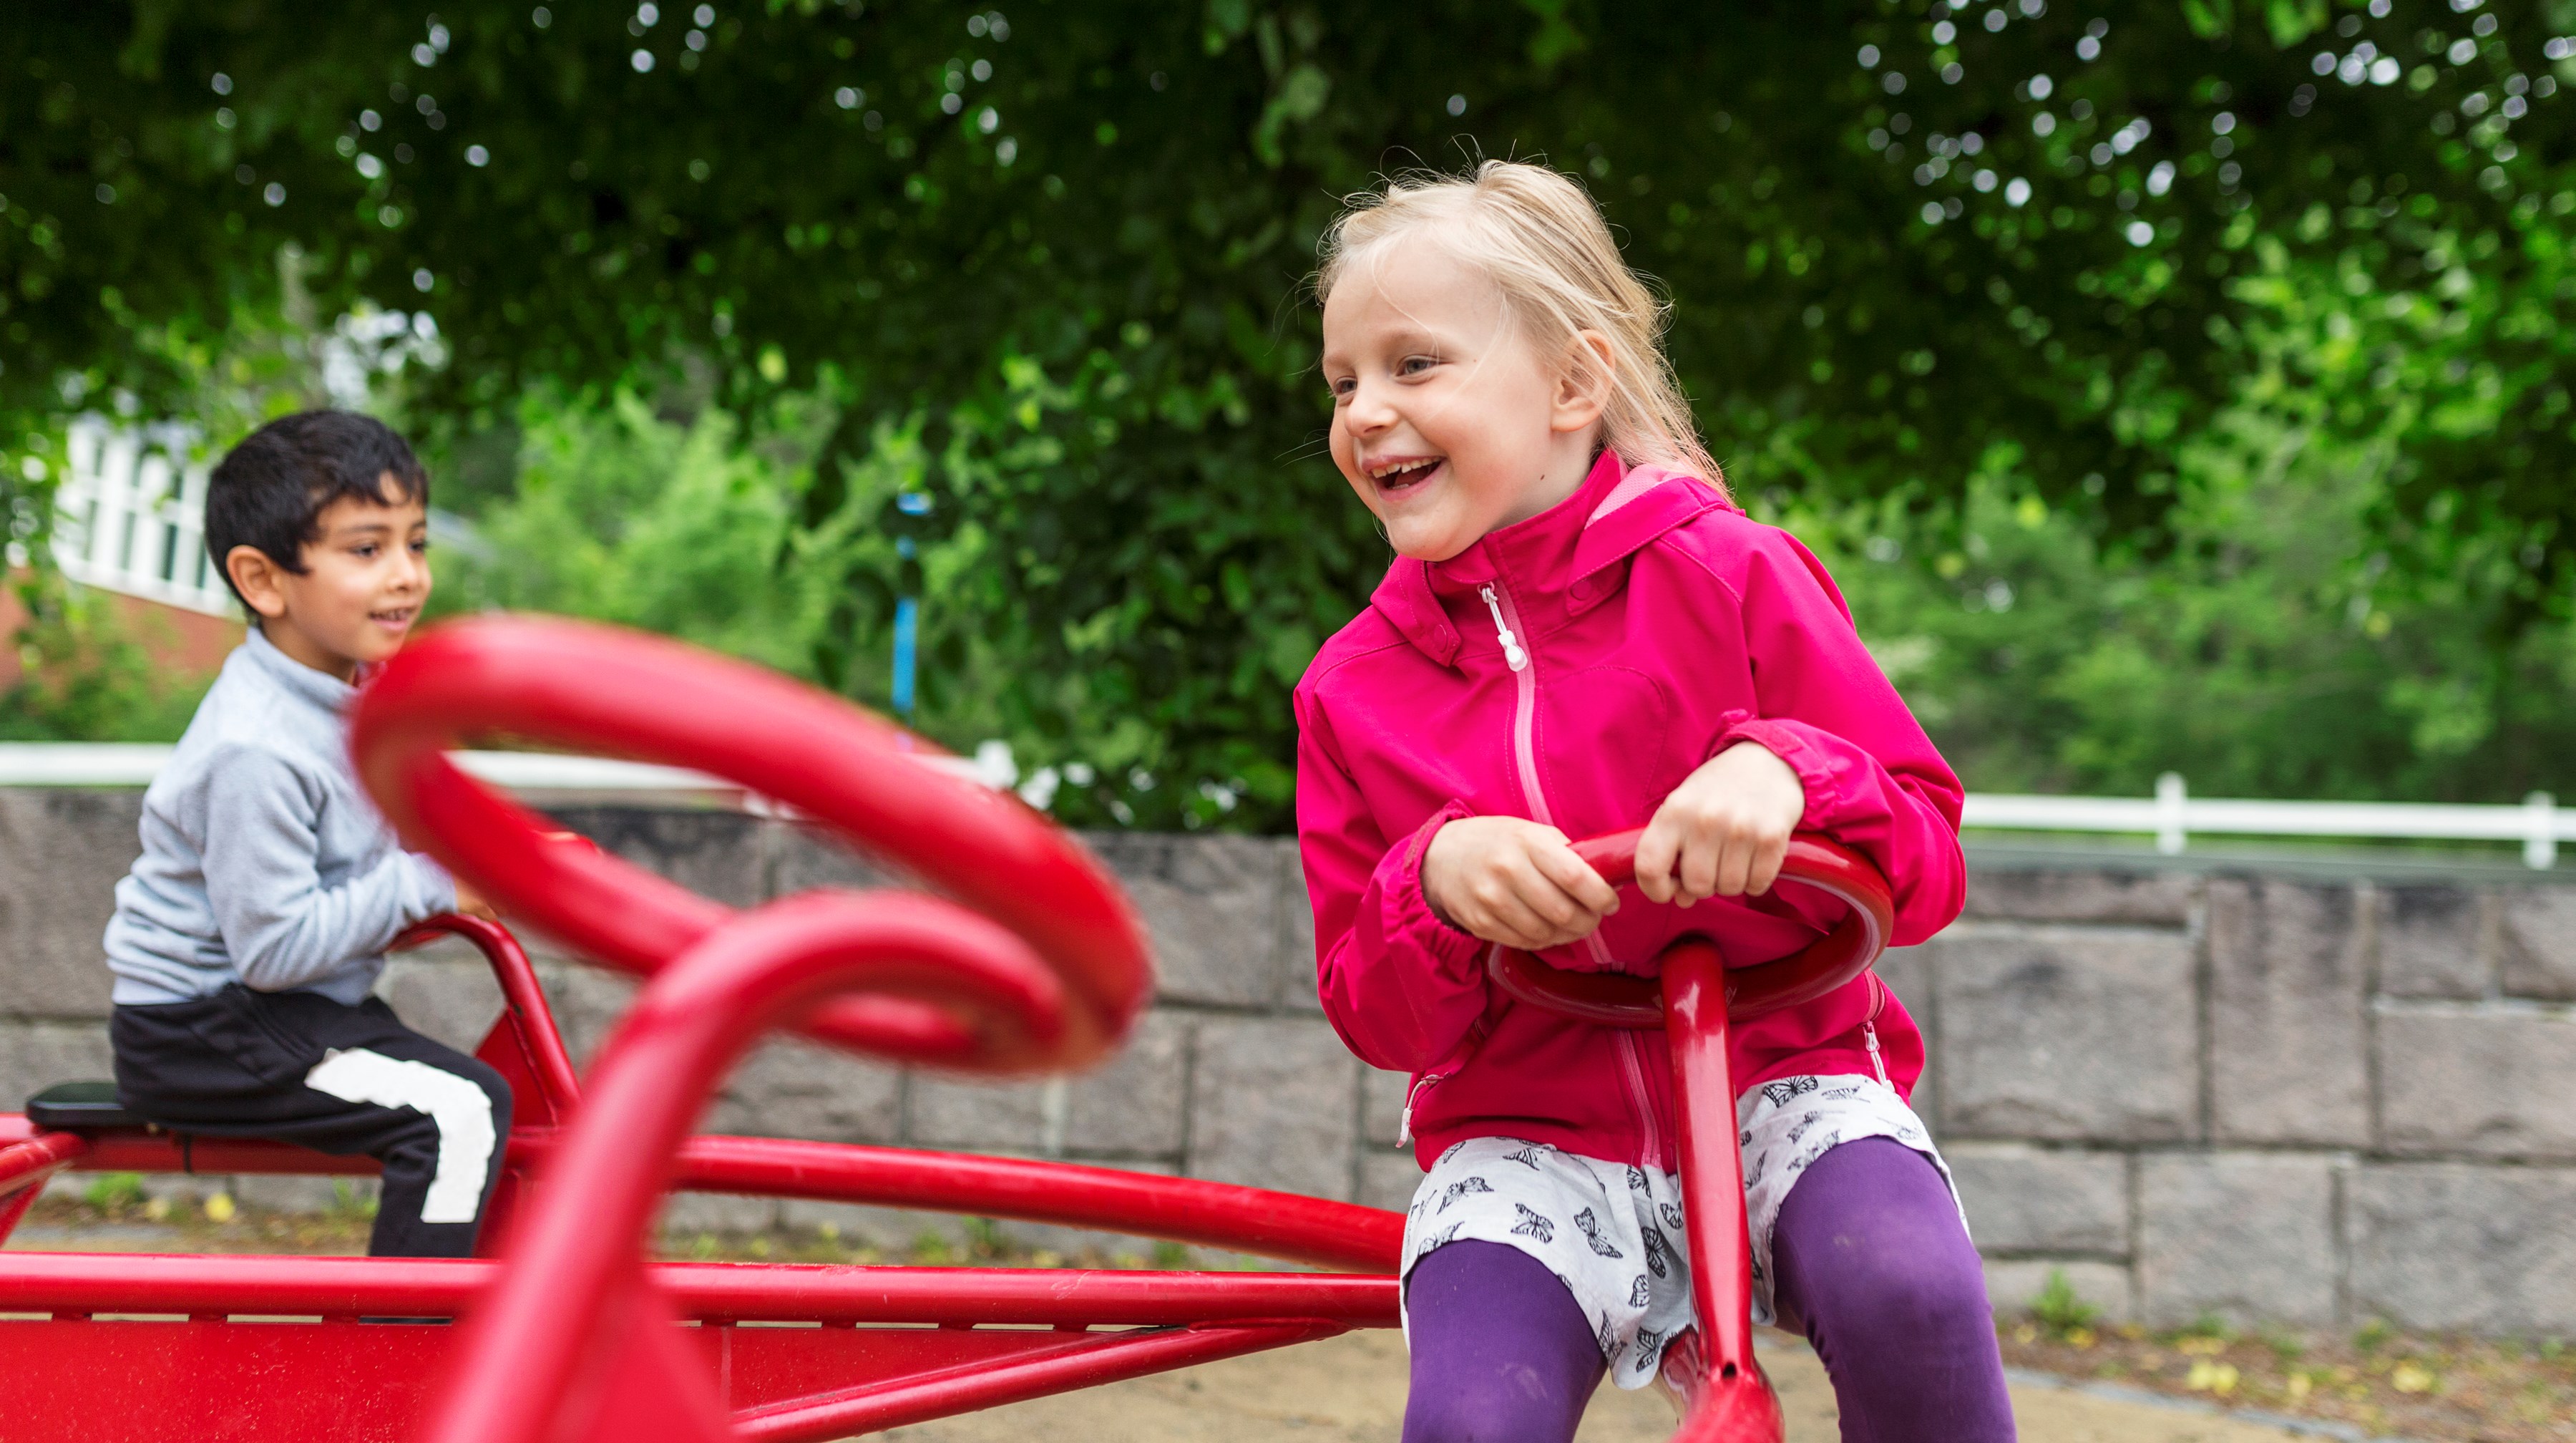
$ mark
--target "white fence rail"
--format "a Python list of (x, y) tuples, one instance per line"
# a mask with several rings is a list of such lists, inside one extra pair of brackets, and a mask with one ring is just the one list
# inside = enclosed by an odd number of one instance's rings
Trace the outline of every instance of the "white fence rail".
[[(741, 785), (695, 770), (608, 758), (542, 753), (463, 751), (454, 754), (465, 773), (492, 784), (523, 794), (698, 796), (741, 804), (752, 802)], [(138, 788), (148, 786), (172, 757), (174, 747), (162, 744), (0, 743), (0, 787)], [(995, 754), (988, 743), (974, 758), (932, 753), (916, 754), (915, 761), (998, 788), (1013, 782), (1007, 751)]]
[[(2408, 840), (2520, 842), (2526, 865), (2545, 869), (2555, 865), (2558, 843), (2576, 840), (2576, 808), (2559, 808), (2548, 793), (2533, 792), (2521, 806), (2321, 802), (2191, 798), (2180, 777), (2167, 773), (2153, 798), (1968, 794), (1963, 823), (1973, 830), (2152, 835), (2161, 853), (2181, 854), (2191, 835)], [(685, 769), (602, 758), (548, 754), (469, 751), (457, 754), (464, 771), (496, 785), (527, 794), (698, 796), (739, 805), (759, 805), (734, 783)], [(0, 744), (0, 787), (138, 787), (147, 785), (172, 755), (166, 744)], [(974, 757), (924, 756), (921, 760), (998, 789), (1012, 785), (1018, 776), (1006, 746), (988, 741)]]
[(2153, 798), (2077, 797), (1970, 793), (1966, 799), (1962, 825), (1977, 829), (2153, 835), (2162, 854), (2183, 853), (2190, 834), (2270, 837), (2521, 842), (2526, 865), (2544, 869), (2555, 865), (2558, 842), (2576, 840), (2576, 808), (2558, 808), (2549, 792), (2532, 792), (2521, 805), (2318, 802), (2190, 797), (2180, 775), (2166, 773)]
[(116, 427), (97, 417), (84, 417), (71, 424), (66, 438), (68, 467), (56, 497), (57, 516), (52, 548), (57, 567), (73, 581), (217, 616), (233, 616), (236, 604), (207, 554), (202, 527), (209, 467), (188, 458), (193, 435), (178, 427)]

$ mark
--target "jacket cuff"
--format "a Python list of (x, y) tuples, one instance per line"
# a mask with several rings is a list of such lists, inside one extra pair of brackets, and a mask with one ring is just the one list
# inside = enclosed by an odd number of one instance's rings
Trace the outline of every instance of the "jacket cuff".
[(1739, 742), (1749, 741), (1762, 746), (1788, 765), (1799, 779), (1804, 796), (1803, 826), (1818, 828), (1828, 827), (1841, 810), (1842, 793), (1831, 756), (1815, 744), (1797, 724), (1758, 718), (1745, 718), (1724, 730), (1708, 753), (1711, 760)]
[(1388, 936), (1411, 939), (1443, 968), (1466, 968), (1481, 952), (1486, 943), (1440, 917), (1431, 906), (1422, 887), (1422, 864), (1435, 834), (1448, 822), (1475, 815), (1464, 802), (1452, 799), (1383, 859), (1378, 873)]
[(408, 853), (413, 874), (415, 906), (406, 924), (456, 910), (458, 901), (457, 886), (451, 874), (441, 865), (425, 853)]

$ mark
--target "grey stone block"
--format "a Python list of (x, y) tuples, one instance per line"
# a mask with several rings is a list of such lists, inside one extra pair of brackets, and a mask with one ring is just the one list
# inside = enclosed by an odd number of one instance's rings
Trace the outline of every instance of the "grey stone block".
[(537, 962), (538, 977), (558, 1029), (576, 1066), (585, 1069), (617, 1021), (625, 1014), (642, 982), (632, 975), (582, 963), (542, 957)]
[(2346, 1210), (2351, 1252), (2351, 1303), (2356, 1317), (2381, 1317), (2404, 1328), (2545, 1337), (2576, 1335), (2576, 1169), (2503, 1167), (2454, 1163), (2366, 1163), (2347, 1182)]
[(2191, 873), (2168, 871), (2127, 872), (2046, 868), (2003, 870), (1971, 866), (1962, 916), (1977, 920), (2178, 926), (2186, 926), (2201, 880)]
[(405, 1024), (435, 1040), (471, 1055), (502, 1011), (502, 995), (486, 961), (463, 943), (444, 942), (414, 951), (394, 955), (375, 985), (375, 994), (389, 1005)]
[(2442, 1153), (2557, 1160), (2576, 1159), (2576, 1016), (2531, 1010), (2437, 1005), (2421, 1008), (2384, 1007), (2378, 1023), (2384, 1147), (2399, 1153)]
[(1363, 1153), (1360, 1159), (1360, 1195), (1356, 1200), (1364, 1205), (1400, 1212), (1407, 1209), (1424, 1174), (1410, 1149), (1399, 1151), (1372, 1150)]
[(1183, 1147), (1192, 1023), (1186, 1016), (1153, 1010), (1144, 1016), (1122, 1050), (1103, 1067), (1070, 1079), (1064, 1146), (1073, 1153), (1096, 1157), (1177, 1157)]
[(736, 907), (754, 906), (767, 896), (768, 850), (764, 822), (744, 813), (711, 809), (659, 809), (616, 807), (579, 807), (560, 810), (556, 819), (611, 853), (714, 900)]
[(1356, 1062), (1322, 1020), (1228, 1018), (1200, 1023), (1191, 1111), (1190, 1175), (1345, 1200), (1353, 1186)]
[(1292, 841), (1278, 846), (1280, 873), (1279, 909), (1281, 926), (1280, 963), (1283, 971), (1281, 999), (1291, 1008), (1320, 1010), (1315, 929), (1311, 898), (1307, 889), (1300, 856)]
[(104, 1022), (0, 1021), (0, 1111), (19, 1111), (30, 1096), (59, 1082), (113, 1079), (113, 1060)]
[(1943, 1149), (1980, 1251), (1992, 1254), (2077, 1254), (2125, 1258), (2129, 1254), (2127, 1156), (2121, 1153), (2047, 1150), (2016, 1144), (1958, 1142)]
[(2217, 1142), (2366, 1146), (2370, 1130), (2365, 978), (2358, 896), (2353, 889), (2261, 880), (2213, 879), (2208, 888), (2208, 943), (2211, 966), (2210, 1113)]
[(111, 981), (100, 940), (114, 908), (113, 890), (139, 853), (140, 792), (0, 788), (0, 959), (0, 1013), (63, 1018), (107, 1016)]
[(968, 1078), (955, 1079), (922, 1072), (912, 1078), (905, 1141), (930, 1148), (1009, 1151), (1037, 1155), (1051, 1150), (1051, 1133), (1060, 1134), (1066, 1109), (1062, 1083), (1048, 1081), (1000, 1083)]
[(1272, 839), (1236, 836), (1099, 833), (1085, 837), (1127, 890), (1149, 930), (1157, 961), (1159, 994), (1163, 1000), (1241, 1006), (1267, 1006), (1279, 998), (1280, 880), (1276, 854), (1280, 844)]
[(2000, 1317), (2029, 1314), (2035, 1302), (2049, 1286), (2051, 1274), (2061, 1273), (2078, 1300), (2100, 1310), (2096, 1321), (2107, 1325), (2134, 1321), (2138, 1315), (2134, 1283), (2128, 1266), (2094, 1259), (1988, 1258), (1983, 1262), (1989, 1304)]
[(860, 1143), (891, 1143), (899, 1133), (902, 1078), (896, 1071), (802, 1042), (780, 1039), (762, 1045), (735, 1070), (702, 1128), (706, 1131)]
[(1120, 1052), (1095, 1071), (1070, 1078), (1003, 1085), (920, 1072), (913, 1078), (906, 1141), (924, 1146), (1008, 1151), (1030, 1155), (1176, 1159), (1182, 1149), (1190, 1024), (1186, 1016), (1149, 1011)]
[(2492, 898), (2455, 885), (2386, 886), (2379, 890), (2377, 908), (2378, 991), (2384, 995), (2415, 998), (2477, 999), (2487, 995), (2494, 962), (2488, 939)]
[(2153, 1324), (2180, 1324), (2211, 1313), (2238, 1322), (2333, 1323), (2337, 1316), (2333, 1161), (2323, 1156), (2270, 1153), (2217, 1153), (2149, 1156), (2140, 1159), (2140, 1220), (2137, 1267), (2142, 1315)]
[(1941, 1126), (1957, 1134), (2066, 1141), (2162, 1141), (2188, 1138), (2195, 1132), (2196, 1090), (2191, 955), (2182, 935), (2145, 929), (1980, 925), (1954, 928), (1921, 950), (1931, 958), (1937, 1018)]
[(817, 888), (864, 889), (905, 885), (902, 879), (871, 862), (843, 843), (828, 829), (808, 823), (773, 822), (767, 825), (768, 844), (775, 858), (772, 882), (773, 894), (782, 896)]
[(1873, 969), (1924, 1037), (1925, 1065), (1913, 1088), (1909, 1103), (1936, 1139), (1945, 1132), (1941, 1093), (1939, 1031), (1933, 980), (1935, 968), (1934, 949), (1922, 946), (1890, 950), (1883, 954)]
[(1380, 1070), (1363, 1063), (1360, 1067), (1362, 1079), (1361, 1139), (1364, 1145), (1371, 1147), (1397, 1147), (1402, 1129), (1403, 1113), (1411, 1080), (1407, 1074)]
[(778, 1199), (734, 1194), (682, 1192), (667, 1195), (660, 1219), (660, 1228), (664, 1233), (687, 1235), (702, 1233), (749, 1233), (767, 1231), (779, 1223)]
[(2502, 986), (2508, 995), (2551, 1000), (2576, 1001), (2576, 887), (2554, 885), (2509, 888), (2499, 895)]

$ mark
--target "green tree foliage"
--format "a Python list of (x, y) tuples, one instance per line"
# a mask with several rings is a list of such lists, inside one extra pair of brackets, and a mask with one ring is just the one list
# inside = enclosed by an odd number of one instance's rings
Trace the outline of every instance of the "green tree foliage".
[[(2333, 275), (2309, 363), (2317, 442), (2384, 446), (2384, 485), (2359, 521), (2390, 577), (2457, 577), (2456, 554), (2510, 559), (2478, 610), (2497, 656), (2564, 601), (2576, 539), (2561, 325), (2568, 136), (2563, 4), (2195, 0), (2098, 16), (2066, 0), (1692, 6), (1553, 1), (1390, 10), (1225, 0), (1190, 6), (1056, 0), (973, 14), (901, 3), (551, 7), (469, 0), (435, 16), (277, 0), (47, 8), (0, 29), (0, 426), (29, 433), (111, 388), (166, 397), (244, 308), (273, 304), (283, 248), (326, 315), (361, 298), (433, 311), (453, 354), (414, 406), (461, 432), (507, 420), (530, 387), (642, 386), (694, 362), (732, 413), (766, 419), (789, 390), (831, 396), (834, 419), (794, 500), (798, 533), (882, 531), (887, 436), (915, 449), (932, 553), (974, 557), (943, 602), (1005, 657), (992, 706), (1028, 755), (1055, 760), (1125, 728), (1096, 806), (1168, 824), (1216, 789), (1265, 824), (1286, 804), (1287, 684), (1374, 579), (1385, 553), (1314, 446), (1326, 414), (1299, 285), (1336, 199), (1392, 166), (1535, 154), (1583, 174), (1676, 302), (1674, 349), (1718, 451), (1759, 504), (1955, 503), (1998, 464), (2077, 536), (2119, 549), (2182, 544), (2192, 449), (2275, 363), (2254, 336), (2278, 276)], [(806, 667), (845, 687), (880, 642), (900, 560), (842, 546)]]

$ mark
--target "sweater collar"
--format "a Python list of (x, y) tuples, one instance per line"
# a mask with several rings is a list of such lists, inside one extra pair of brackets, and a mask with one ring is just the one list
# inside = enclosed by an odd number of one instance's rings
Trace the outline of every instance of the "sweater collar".
[(270, 681), (297, 697), (335, 715), (344, 713), (356, 693), (356, 688), (287, 655), (265, 636), (255, 623), (248, 629), (240, 653)]
[(1463, 640), (1452, 607), (1461, 614), (1481, 604), (1478, 589), (1495, 580), (1507, 585), (1533, 633), (1587, 611), (1619, 590), (1627, 558), (1666, 532), (1707, 511), (1732, 508), (1705, 482), (1654, 464), (1628, 467), (1615, 452), (1605, 450), (1575, 494), (1539, 515), (1489, 533), (1456, 556), (1434, 563), (1398, 556), (1371, 597), (1371, 605), (1416, 647), (1442, 666), (1454, 666)]

